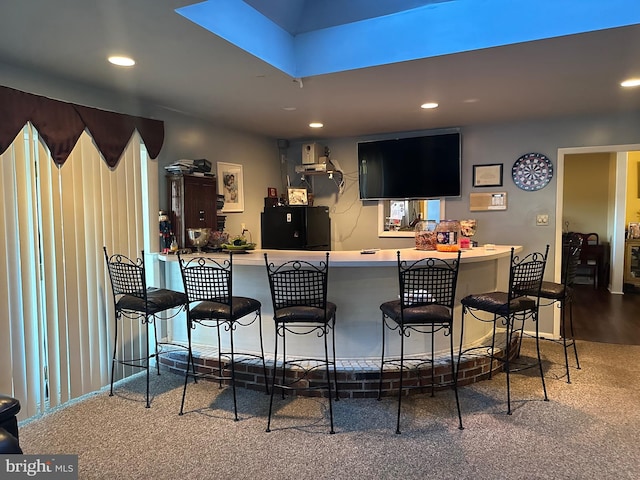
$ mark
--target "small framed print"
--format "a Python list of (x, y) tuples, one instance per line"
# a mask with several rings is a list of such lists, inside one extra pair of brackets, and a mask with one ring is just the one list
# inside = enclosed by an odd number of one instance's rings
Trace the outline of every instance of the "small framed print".
[(497, 187), (503, 185), (503, 164), (485, 164), (483, 165), (473, 165), (473, 187)]
[(288, 202), (290, 206), (301, 205), (305, 206), (308, 205), (307, 190), (306, 188), (288, 188)]
[(268, 187), (268, 198), (276, 198), (278, 197), (277, 193), (277, 189), (274, 187)]
[(221, 213), (240, 212), (244, 212), (243, 171), (243, 166), (239, 164), (233, 164), (229, 163), (217, 162), (218, 188), (218, 192), (224, 194), (225, 203)]
[(631, 222), (633, 223), (629, 223), (628, 232), (628, 239), (640, 239), (640, 223)]

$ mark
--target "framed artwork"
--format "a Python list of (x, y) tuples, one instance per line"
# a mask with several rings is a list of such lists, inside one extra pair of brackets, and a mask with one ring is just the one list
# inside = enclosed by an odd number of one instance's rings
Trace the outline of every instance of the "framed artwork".
[(288, 201), (289, 205), (304, 205), (304, 206), (308, 205), (307, 190), (306, 188), (288, 188)]
[(268, 198), (276, 198), (278, 197), (277, 193), (277, 189), (274, 187), (268, 187)]
[(217, 162), (218, 192), (224, 195), (225, 203), (221, 213), (244, 212), (243, 169), (242, 165), (229, 163)]
[(503, 164), (485, 164), (483, 165), (473, 165), (473, 187), (495, 187), (503, 185)]
[(640, 239), (640, 223), (638, 223), (632, 222), (634, 223), (629, 223), (628, 232), (628, 236), (627, 234), (628, 239)]

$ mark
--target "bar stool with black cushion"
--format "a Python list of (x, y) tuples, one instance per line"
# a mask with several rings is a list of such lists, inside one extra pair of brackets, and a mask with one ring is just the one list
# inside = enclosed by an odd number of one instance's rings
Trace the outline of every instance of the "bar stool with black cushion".
[[(580, 258), (583, 239), (580, 234), (567, 234), (563, 239), (562, 263), (561, 272), (562, 283), (543, 281), (541, 285), (540, 298), (546, 301), (542, 306), (558, 305), (561, 310), (561, 339), (544, 339), (553, 342), (561, 342), (564, 349), (565, 366), (567, 383), (571, 383), (568, 355), (568, 348), (573, 347), (577, 370), (581, 370), (574, 334), (572, 308), (572, 291)], [(519, 342), (521, 346), (522, 338), (528, 335), (524, 330), (524, 321), (521, 327)], [(568, 322), (566, 312), (567, 306), (569, 311)]]
[[(150, 360), (155, 357), (158, 376), (160, 372), (159, 355), (169, 353), (176, 349), (165, 349), (171, 342), (158, 342), (157, 320), (174, 318), (187, 308), (187, 296), (183, 293), (163, 288), (147, 287), (143, 251), (140, 258), (133, 260), (121, 254), (108, 255), (106, 247), (103, 248), (111, 283), (114, 308), (114, 347), (112, 361), (110, 396), (113, 396), (113, 387), (116, 363), (146, 370), (146, 408), (150, 408), (149, 387)], [(117, 358), (119, 324), (125, 320), (135, 321), (140, 320), (145, 327), (145, 352), (144, 356), (133, 358)], [(149, 324), (154, 324), (154, 353), (149, 354)]]
[[(455, 366), (453, 338), (453, 313), (460, 260), (460, 251), (455, 259), (449, 261), (436, 258), (426, 258), (409, 263), (401, 260), (400, 250), (397, 254), (400, 299), (386, 302), (380, 305), (382, 313), (382, 353), (378, 399), (381, 400), (383, 374), (385, 365), (393, 365), (399, 367), (398, 396), (398, 404), (396, 434), (400, 434), (400, 418), (403, 389), (430, 388), (432, 397), (436, 387), (451, 386), (454, 390), (460, 429), (463, 429), (457, 387), (457, 380), (454, 371)], [(450, 349), (451, 381), (437, 380), (435, 374), (435, 335), (438, 331), (449, 337)], [(411, 356), (405, 359), (405, 338), (415, 333), (430, 335), (431, 345), (431, 353), (428, 358)], [(385, 338), (387, 328), (391, 331), (396, 330), (400, 338), (400, 357), (385, 357)], [(418, 371), (419, 385), (403, 385), (404, 368), (413, 368)], [(422, 385), (421, 368), (426, 365), (430, 365), (431, 381), (429, 385)]]
[[(233, 295), (233, 255), (230, 251), (228, 259), (197, 257), (188, 260), (178, 255), (184, 287), (189, 303), (187, 318), (188, 358), (180, 414), (183, 415), (188, 377), (218, 380), (221, 388), (226, 381), (232, 388), (234, 411), (234, 419), (238, 421), (236, 390), (236, 364), (261, 359), (266, 393), (269, 393), (262, 332), (261, 304), (257, 299)], [(192, 336), (192, 332), (198, 325), (204, 327), (214, 327), (217, 331), (218, 355), (218, 373), (204, 372), (197, 372), (194, 367)], [(236, 351), (234, 339), (237, 328), (257, 324), (260, 343), (260, 353)], [(221, 341), (221, 327), (229, 333), (229, 348), (223, 351)], [(191, 373), (187, 366), (192, 365)], [(228, 359), (225, 365), (223, 358)]]
[[(549, 248), (548, 244), (544, 252), (534, 252), (522, 258), (516, 256), (513, 247), (511, 251), (509, 285), (508, 292), (499, 291), (468, 295), (461, 300), (462, 312), (460, 347), (458, 359), (458, 372), (462, 356), (466, 354), (484, 355), (490, 357), (489, 377), (491, 379), (494, 361), (502, 362), (506, 375), (507, 397), (507, 414), (511, 415), (510, 373), (538, 366), (544, 394), (544, 400), (548, 401), (539, 345), (538, 323), (541, 286)], [(537, 354), (537, 362), (532, 364), (516, 364), (511, 357), (513, 353), (517, 353), (517, 345), (512, 353), (513, 334), (517, 331), (514, 322), (532, 320), (535, 325), (535, 334)], [(466, 314), (479, 321), (493, 323), (491, 346), (480, 345), (463, 349), (465, 318)], [(505, 344), (501, 352), (496, 349), (496, 333), (499, 320), (504, 327)]]
[(19, 444), (19, 436), (17, 419), (17, 415), (21, 408), (20, 402), (15, 398), (5, 395), (0, 395), (0, 454), (21, 454), (23, 453)]
[[(265, 431), (270, 432), (274, 394), (276, 388), (280, 389), (284, 400), (286, 391), (309, 390), (328, 390), (330, 424), (330, 433), (334, 434), (332, 402), (332, 390), (330, 368), (333, 367), (335, 399), (339, 400), (336, 364), (335, 357), (335, 327), (337, 306), (327, 300), (329, 254), (317, 264), (300, 260), (291, 260), (278, 265), (269, 262), (266, 252), (265, 259), (274, 312), (275, 334), (273, 377), (267, 427)], [(286, 343), (287, 334), (302, 335), (312, 334), (324, 339), (324, 358), (287, 358)], [(282, 360), (280, 364), (281, 380), (276, 382), (277, 374), (278, 338), (282, 338)], [(316, 371), (324, 366), (326, 381), (317, 381), (312, 375)], [(329, 359), (327, 338), (331, 332), (333, 358)], [(295, 369), (297, 372), (288, 372), (287, 367)], [(292, 374), (287, 379), (287, 372)]]

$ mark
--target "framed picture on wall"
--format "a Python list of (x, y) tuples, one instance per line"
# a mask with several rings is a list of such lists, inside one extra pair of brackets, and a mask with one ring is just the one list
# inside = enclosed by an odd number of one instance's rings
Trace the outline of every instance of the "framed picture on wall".
[(221, 162), (217, 162), (218, 192), (224, 195), (224, 206), (221, 213), (244, 212), (243, 168), (242, 165)]
[(495, 187), (503, 185), (503, 164), (484, 164), (482, 165), (473, 165), (473, 187)]
[(288, 188), (288, 201), (289, 205), (301, 205), (305, 206), (308, 205), (307, 190), (306, 188)]
[(629, 223), (628, 230), (628, 239), (640, 239), (640, 223), (636, 223), (632, 222), (633, 223)]

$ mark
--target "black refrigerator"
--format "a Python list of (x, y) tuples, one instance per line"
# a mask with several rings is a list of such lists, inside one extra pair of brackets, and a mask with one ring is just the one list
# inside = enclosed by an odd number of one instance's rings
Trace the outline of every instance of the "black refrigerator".
[(303, 250), (331, 250), (331, 232), (329, 212), (329, 208), (321, 206), (316, 207), (298, 206), (288, 207), (266, 207), (261, 215), (261, 248), (266, 249)]

